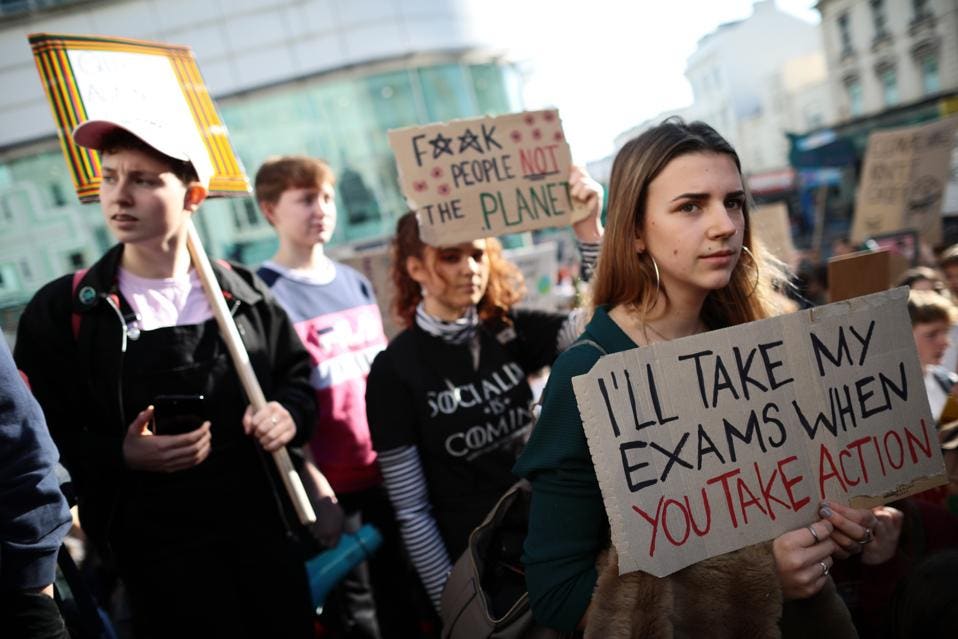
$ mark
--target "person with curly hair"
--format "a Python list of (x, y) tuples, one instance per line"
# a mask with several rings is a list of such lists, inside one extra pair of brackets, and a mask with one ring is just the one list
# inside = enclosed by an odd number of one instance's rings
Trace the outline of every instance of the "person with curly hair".
[[(523, 295), (522, 277), (517, 268), (503, 257), (500, 242), (493, 237), (436, 248), (421, 241), (415, 214), (408, 213), (399, 219), (393, 246), (394, 313), (406, 327), (373, 362), (367, 383), (367, 417), (384, 480), (410, 558), (436, 609), (452, 562), (466, 547), (469, 533), (485, 516), (500, 497), (517, 479), (510, 471), (530, 431), (533, 418), (528, 375), (550, 364), (578, 332), (577, 314), (537, 311), (513, 308)], [(590, 216), (573, 225), (586, 262), (595, 257), (600, 236), (601, 187), (579, 169), (573, 169), (569, 182), (571, 197), (590, 206)]]

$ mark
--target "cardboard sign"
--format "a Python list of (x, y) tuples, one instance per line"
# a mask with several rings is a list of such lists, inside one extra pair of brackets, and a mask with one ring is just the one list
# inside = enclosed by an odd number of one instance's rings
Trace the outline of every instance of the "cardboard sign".
[(942, 216), (958, 216), (958, 141), (952, 151), (950, 176), (946, 187), (942, 209)]
[(828, 263), (829, 301), (836, 302), (890, 289), (909, 266), (908, 258), (889, 250), (877, 250), (852, 253), (831, 258)]
[(950, 177), (951, 160), (958, 123), (958, 117), (951, 117), (924, 125), (877, 132), (870, 134), (862, 171), (862, 177), (856, 199), (851, 239), (853, 243), (860, 243), (870, 236), (910, 228), (916, 229), (924, 240), (933, 246), (942, 240), (941, 213), (945, 188)]
[(393, 315), (390, 307), (394, 294), (394, 288), (391, 278), (391, 253), (387, 247), (370, 251), (366, 251), (343, 257), (337, 256), (337, 260), (355, 269), (368, 278), (373, 287), (377, 303), (382, 316), (383, 326), (387, 339), (391, 339), (402, 330)]
[(749, 222), (752, 226), (752, 232), (773, 255), (786, 264), (791, 266), (795, 258), (795, 248), (792, 238), (787, 206), (783, 203), (779, 202), (770, 205), (757, 207), (749, 216)]
[(196, 163), (208, 156), (212, 177), (209, 187), (210, 195), (246, 195), (250, 190), (250, 184), (201, 76), (192, 52), (188, 47), (136, 40), (91, 36), (40, 34), (28, 35), (40, 76), (56, 123), (58, 136), (80, 200), (86, 202), (97, 200), (101, 171), (98, 152), (75, 145), (71, 133), (78, 124), (93, 119), (128, 120), (132, 117), (160, 125), (173, 131), (198, 151), (190, 155)]
[(817, 521), (820, 501), (827, 499), (867, 508), (945, 483), (943, 462), (906, 311), (907, 288), (898, 289), (709, 333), (605, 356), (588, 373), (572, 380), (619, 559), (619, 573), (641, 570), (663, 577), (698, 561), (767, 540)]
[(422, 240), (434, 246), (454, 244), (487, 237), (566, 225), (587, 216), (587, 208), (574, 208), (568, 185), (572, 157), (556, 110), (547, 110), (501, 116), (459, 120), (388, 131), (389, 142), (396, 157), (401, 187), (410, 208), (416, 211)]
[(556, 242), (545, 242), (534, 246), (503, 250), (504, 257), (516, 265), (522, 273), (526, 289), (526, 293), (519, 305), (525, 308), (531, 308), (543, 310), (556, 310), (557, 306), (554, 294), (555, 285), (558, 271), (558, 246)]

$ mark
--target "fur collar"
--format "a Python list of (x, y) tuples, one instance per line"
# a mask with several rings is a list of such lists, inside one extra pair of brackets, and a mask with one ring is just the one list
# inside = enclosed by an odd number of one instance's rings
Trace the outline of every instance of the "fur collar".
[(749, 547), (694, 564), (666, 578), (658, 578), (639, 571), (619, 576), (615, 549), (611, 548), (598, 559), (599, 576), (585, 632), (585, 638), (620, 639), (634, 638), (657, 639), (746, 637), (775, 638), (781, 637), (778, 622), (782, 615), (782, 595), (769, 543)]

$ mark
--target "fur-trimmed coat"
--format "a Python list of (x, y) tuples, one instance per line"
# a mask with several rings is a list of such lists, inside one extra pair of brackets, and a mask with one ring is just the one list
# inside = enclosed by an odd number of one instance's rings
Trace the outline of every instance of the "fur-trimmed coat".
[(784, 638), (846, 639), (857, 637), (849, 612), (837, 594), (832, 580), (828, 579), (824, 588), (814, 597), (784, 603), (769, 543), (748, 547), (694, 564), (666, 578), (658, 578), (639, 571), (619, 576), (617, 555), (614, 548), (602, 554), (598, 562), (599, 575), (585, 631), (585, 639), (663, 639)]

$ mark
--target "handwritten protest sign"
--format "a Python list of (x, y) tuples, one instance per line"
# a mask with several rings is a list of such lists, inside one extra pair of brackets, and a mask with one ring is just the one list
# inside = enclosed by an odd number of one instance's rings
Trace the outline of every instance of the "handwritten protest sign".
[(941, 215), (944, 191), (950, 176), (951, 157), (958, 125), (958, 115), (924, 125), (877, 132), (870, 134), (862, 171), (862, 180), (857, 194), (851, 240), (859, 244), (870, 236), (908, 228), (916, 229), (924, 240), (933, 246), (942, 240)]
[(749, 221), (752, 227), (752, 231), (767, 249), (777, 258), (786, 264), (792, 265), (795, 259), (796, 253), (791, 233), (791, 229), (787, 206), (781, 202), (758, 207), (749, 215)]
[(543, 310), (556, 310), (557, 304), (554, 294), (555, 284), (558, 271), (558, 246), (556, 242), (545, 242), (533, 246), (510, 249), (504, 251), (504, 256), (519, 268), (522, 274), (527, 291), (519, 305), (525, 308), (531, 308)]
[(448, 245), (486, 237), (565, 225), (586, 217), (587, 208), (574, 207), (567, 185), (572, 159), (557, 110), (546, 110), (501, 116), (461, 120), (389, 131), (388, 137), (397, 161), (401, 187), (410, 208), (416, 211), (422, 240), (433, 245)]
[(876, 505), (944, 483), (943, 463), (906, 312), (907, 288), (897, 289), (775, 318), (605, 356), (586, 374), (572, 379), (620, 563), (620, 573), (640, 570), (663, 577), (695, 562), (765, 540), (816, 521), (819, 501), (829, 498), (861, 507)]
[(42, 34), (29, 35), (36, 64), (53, 113), (62, 150), (81, 201), (97, 200), (100, 175), (99, 153), (76, 145), (72, 138), (72, 130), (81, 122), (98, 119), (125, 122), (132, 118), (161, 126), (193, 148), (189, 155), (194, 164), (210, 163), (199, 172), (212, 175), (209, 187), (211, 195), (246, 195), (251, 187), (241, 163), (235, 154), (227, 133), (201, 76), (190, 47), (136, 40), (90, 36)]

